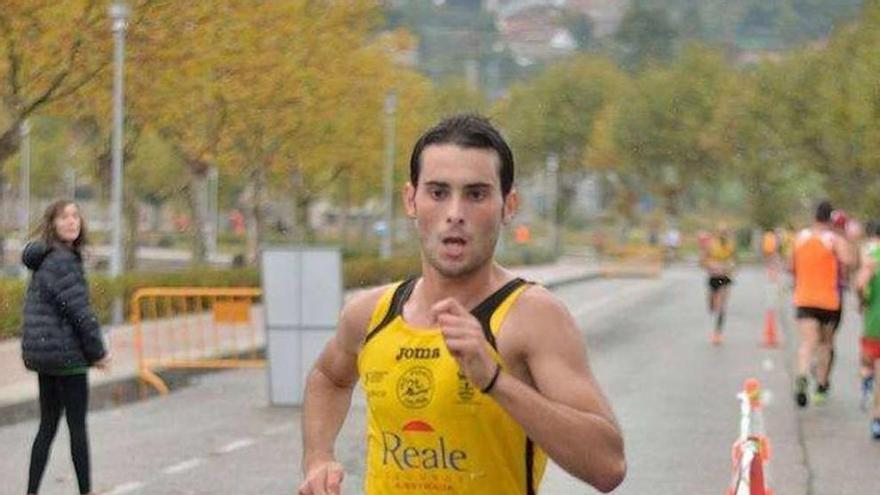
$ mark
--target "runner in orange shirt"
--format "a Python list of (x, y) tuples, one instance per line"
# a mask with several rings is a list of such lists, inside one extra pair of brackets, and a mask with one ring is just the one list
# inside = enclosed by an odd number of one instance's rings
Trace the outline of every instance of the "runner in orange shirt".
[(829, 350), (834, 329), (840, 318), (840, 302), (839, 275), (852, 263), (849, 248), (845, 240), (831, 229), (832, 205), (824, 200), (817, 207), (814, 224), (796, 236), (791, 265), (795, 280), (794, 301), (800, 341), (797, 366), (798, 375), (795, 384), (795, 401), (799, 407), (807, 407), (808, 373), (815, 353), (817, 360), (815, 401), (824, 401), (828, 388), (829, 353), (817, 352), (820, 345)]

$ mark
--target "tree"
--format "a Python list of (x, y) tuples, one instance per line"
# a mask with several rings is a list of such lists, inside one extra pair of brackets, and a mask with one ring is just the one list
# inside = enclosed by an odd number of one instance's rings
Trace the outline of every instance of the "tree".
[(0, 164), (16, 152), (19, 145), (19, 129), (21, 122), (45, 107), (61, 102), (88, 84), (108, 66), (110, 59), (103, 57), (109, 42), (109, 24), (103, 3), (96, 0), (68, 0), (60, 2), (33, 2), (22, 0), (3, 0), (0, 6), (0, 51), (0, 112), (4, 117), (0, 127)]
[(485, 95), (477, 89), (469, 88), (467, 82), (463, 79), (459, 78), (446, 81), (445, 83), (437, 86), (434, 92), (433, 98), (435, 109), (435, 113), (440, 116), (444, 116), (464, 112), (474, 112), (484, 114), (490, 110), (490, 105)]
[(880, 67), (880, 5), (873, 3), (866, 8), (862, 21), (849, 29), (843, 30), (831, 39), (827, 48), (820, 50), (805, 50), (796, 54), (778, 69), (789, 79), (788, 97), (784, 100), (789, 111), (788, 123), (792, 130), (791, 147), (798, 152), (799, 161), (823, 177), (822, 186), (825, 194), (847, 209), (874, 215), (880, 213), (880, 201), (876, 200), (880, 187), (875, 179), (880, 158), (879, 133), (880, 118), (875, 110), (879, 104), (876, 75)]
[(827, 60), (829, 66), (821, 89), (830, 105), (824, 109), (832, 127), (825, 127), (823, 134), (827, 147), (836, 158), (827, 173), (827, 187), (838, 201), (850, 203), (852, 209), (859, 209), (851, 201), (857, 197), (864, 204), (865, 212), (874, 215), (880, 214), (880, 185), (876, 179), (880, 166), (880, 114), (877, 110), (880, 105), (879, 87), (876, 76), (880, 70), (880, 4), (874, 3), (866, 11), (864, 19), (856, 29), (843, 32), (833, 40), (829, 48), (831, 55)]
[[(181, 101), (161, 102), (157, 95), (161, 95), (164, 81), (157, 78), (162, 63), (178, 62), (186, 56), (188, 45), (184, 43), (173, 43), (175, 34), (181, 34), (181, 19), (192, 19), (191, 13), (177, 2), (166, 0), (144, 0), (132, 6), (132, 15), (126, 32), (125, 113), (123, 140), (124, 177), (123, 184), (123, 247), (126, 270), (136, 268), (136, 253), (141, 214), (141, 202), (174, 196), (186, 183), (155, 180), (164, 171), (166, 176), (179, 175), (181, 160), (164, 159), (160, 162), (140, 159), (141, 145), (147, 139), (150, 144), (149, 156), (169, 158), (167, 144), (158, 141), (156, 116), (163, 109), (175, 109), (182, 105)], [(112, 74), (106, 70), (96, 74), (91, 83), (69, 96), (69, 104), (52, 106), (51, 112), (67, 119), (92, 149), (94, 168), (93, 176), (103, 185), (102, 189), (109, 192), (111, 179)], [(109, 43), (89, 48), (100, 52), (101, 57), (109, 62), (113, 59)], [(104, 38), (109, 38), (109, 20), (103, 12)]]
[[(280, 2), (249, 9), (235, 20), (238, 32), (249, 41), (235, 46), (238, 61), (232, 74), (233, 82), (226, 94), (227, 118), (219, 144), (218, 164), (238, 172), (247, 182), (244, 198), (248, 223), (248, 258), (254, 259), (261, 234), (266, 193), (285, 192), (298, 207), (292, 216), (295, 227), (303, 229), (305, 239), (309, 237), (308, 210), (318, 194), (324, 194), (344, 172), (358, 178), (363, 171), (379, 163), (362, 160), (372, 152), (367, 150), (381, 135), (381, 103), (385, 93), (401, 81), (407, 81), (406, 71), (395, 70), (386, 46), (370, 39), (379, 19), (378, 2), (352, 2), (328, 3), (302, 0), (294, 2)], [(409, 94), (406, 87), (397, 87), (402, 96)]]
[(786, 83), (776, 66), (765, 64), (754, 72), (740, 74), (735, 85), (727, 85), (719, 96), (715, 114), (705, 141), (707, 148), (717, 162), (725, 164), (720, 170), (728, 184), (736, 184), (744, 199), (741, 203), (749, 219), (764, 230), (781, 226), (798, 211), (807, 195), (816, 190), (818, 175), (807, 173), (790, 146), (791, 130), (786, 119), (786, 109), (780, 102), (787, 90)]
[(623, 160), (649, 191), (663, 199), (666, 212), (674, 217), (679, 211), (679, 199), (684, 190), (696, 181), (711, 180), (715, 177), (718, 165), (706, 146), (707, 128), (712, 121), (717, 99), (724, 85), (733, 79), (720, 53), (691, 44), (669, 68), (651, 68), (641, 75), (636, 83), (636, 91), (621, 108), (614, 133), (617, 148), (623, 155)]
[(519, 169), (527, 173), (542, 170), (549, 155), (558, 155), (561, 186), (557, 210), (550, 215), (562, 223), (568, 218), (570, 205), (575, 193), (578, 180), (589, 169), (583, 152), (593, 133), (594, 123), (606, 106), (612, 104), (628, 85), (628, 77), (607, 60), (583, 55), (550, 67), (532, 80), (513, 86), (508, 97), (499, 103), (496, 111), (504, 128), (510, 136), (519, 165)]
[[(247, 2), (226, 1), (220, 4), (166, 2), (158, 3), (148, 11), (136, 34), (140, 42), (133, 52), (133, 61), (138, 71), (150, 77), (150, 83), (137, 98), (137, 113), (169, 146), (184, 173), (182, 179), (174, 185), (182, 197), (190, 218), (189, 237), (193, 263), (200, 264), (206, 262), (209, 231), (207, 213), (208, 176), (212, 168), (217, 167), (217, 156), (230, 109), (229, 100), (239, 97), (242, 88), (235, 77), (246, 55), (236, 45), (254, 36), (253, 28), (242, 23), (249, 21), (248, 13), (260, 9)], [(229, 33), (239, 33), (241, 37), (230, 38)]]
[[(20, 128), (24, 121), (46, 107), (60, 103), (89, 83), (107, 66), (108, 60), (101, 57), (102, 51), (93, 48), (107, 43), (109, 27), (101, 2), (94, 0), (69, 0), (61, 2), (33, 2), (25, 0), (0, 0), (0, 172), (5, 161), (19, 150), (20, 142)], [(0, 203), (5, 189), (5, 175), (0, 173)], [(0, 245), (5, 234), (0, 230)]]

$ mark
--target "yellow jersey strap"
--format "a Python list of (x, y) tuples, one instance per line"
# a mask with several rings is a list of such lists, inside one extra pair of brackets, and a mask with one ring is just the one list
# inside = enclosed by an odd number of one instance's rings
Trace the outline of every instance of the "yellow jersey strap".
[[(496, 340), (491, 328), (491, 320), (493, 315), (508, 297), (524, 285), (532, 283), (519, 278), (515, 278), (507, 283), (476, 306), (471, 312), (480, 322), (485, 338), (493, 348), (497, 350)], [(377, 306), (375, 313), (379, 313), (387, 303), (387, 309), (381, 320), (370, 328), (364, 340), (365, 344), (375, 336), (401, 314), (404, 305), (411, 295), (418, 278), (411, 278), (401, 283), (394, 289), (389, 302), (387, 296), (383, 296)], [(373, 322), (378, 319), (378, 315), (374, 314)]]
[(503, 286), (487, 298), (470, 312), (480, 321), (485, 337), (493, 349), (497, 350), (496, 340), (491, 328), (491, 318), (500, 305), (512, 294), (523, 285), (530, 283), (520, 278), (515, 278)]
[[(371, 339), (395, 319), (399, 315), (402, 313), (403, 306), (410, 296), (417, 280), (416, 278), (410, 278), (400, 284), (395, 288), (386, 312), (381, 321), (369, 330), (365, 338), (364, 343), (368, 342)], [(381, 309), (381, 301), (377, 310)]]

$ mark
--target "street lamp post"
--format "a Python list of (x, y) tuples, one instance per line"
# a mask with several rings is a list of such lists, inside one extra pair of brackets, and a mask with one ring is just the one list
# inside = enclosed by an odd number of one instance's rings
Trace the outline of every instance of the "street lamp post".
[(73, 164), (69, 163), (65, 173), (65, 178), (67, 193), (67, 197), (72, 200), (76, 199), (75, 198), (76, 192), (76, 171), (73, 167)]
[[(20, 125), (19, 129), (21, 141), (21, 154), (20, 185), (19, 198), (21, 237), (21, 245), (23, 250), (28, 237), (30, 221), (30, 175), (31, 155), (30, 136), (31, 128), (28, 120), (24, 119)], [(21, 278), (26, 278), (28, 272), (25, 268), (20, 271)], [(3, 259), (0, 259), (0, 264), (2, 264)]]
[(207, 216), (206, 214), (207, 229), (207, 252), (209, 260), (216, 254), (219, 223), (218, 215), (219, 211), (218, 192), (219, 194), (219, 173), (217, 167), (211, 167), (208, 173)]
[(392, 255), (393, 227), (393, 196), (395, 149), (395, 119), (397, 100), (396, 93), (392, 90), (386, 94), (384, 107), (385, 119), (385, 158), (384, 181), (384, 219), (385, 227), (382, 240), (380, 253), (381, 259), (390, 259)]
[(551, 249), (554, 255), (558, 255), (560, 251), (560, 231), (558, 214), (559, 188), (558, 176), (559, 164), (558, 154), (552, 153), (548, 155), (546, 163), (548, 187), (547, 186), (548, 207), (548, 211), (550, 222), (550, 234)]
[(30, 140), (31, 126), (26, 118), (20, 125), (21, 148), (20, 193), (20, 197), (22, 241), (26, 241), (28, 235), (30, 220), (30, 181), (31, 151)]
[[(114, 66), (113, 101), (112, 158), (111, 214), (112, 230), (112, 249), (110, 263), (110, 276), (115, 278), (121, 275), (123, 266), (122, 231), (123, 169), (123, 145), (124, 105), (123, 83), (125, 38), (130, 11), (127, 5), (121, 1), (115, 1), (110, 7), (109, 11), (112, 22), (112, 30), (114, 37)], [(113, 312), (113, 323), (119, 325), (122, 321), (122, 306), (121, 299), (117, 299), (114, 303)]]

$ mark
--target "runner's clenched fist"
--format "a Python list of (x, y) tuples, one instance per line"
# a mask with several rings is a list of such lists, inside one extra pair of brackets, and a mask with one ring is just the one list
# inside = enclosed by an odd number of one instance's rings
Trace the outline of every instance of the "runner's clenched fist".
[(490, 350), (479, 321), (454, 298), (447, 298), (434, 305), (431, 309), (431, 314), (434, 322), (441, 330), (448, 350), (458, 363), (461, 371), (474, 386), (482, 390), (491, 382), (496, 370), (497, 364)]
[(327, 462), (313, 469), (307, 474), (306, 478), (300, 485), (298, 491), (298, 495), (337, 495), (341, 494), (341, 484), (344, 474), (343, 468), (339, 463), (333, 462)]

